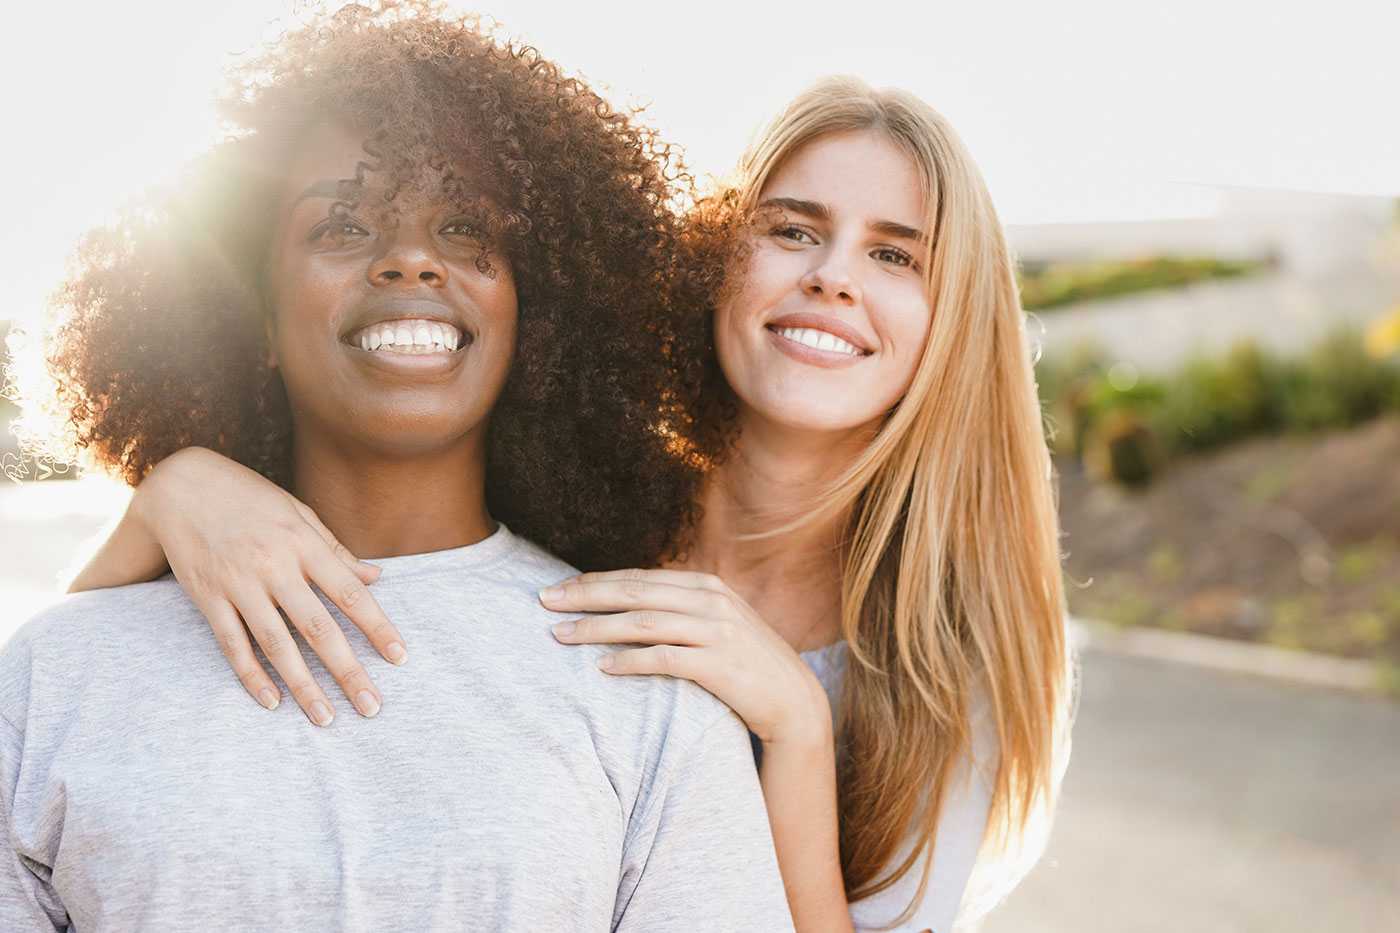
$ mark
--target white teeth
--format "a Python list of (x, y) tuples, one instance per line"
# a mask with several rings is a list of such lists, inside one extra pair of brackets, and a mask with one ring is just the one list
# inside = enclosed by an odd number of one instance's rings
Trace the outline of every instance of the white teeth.
[(437, 321), (419, 320), (383, 322), (366, 328), (350, 339), (366, 351), (385, 349), (400, 353), (422, 354), (455, 351), (461, 342), (461, 332), (454, 326)]
[(864, 352), (848, 342), (827, 332), (810, 328), (777, 328), (775, 332), (786, 338), (818, 350), (843, 353), (855, 356), (864, 356)]

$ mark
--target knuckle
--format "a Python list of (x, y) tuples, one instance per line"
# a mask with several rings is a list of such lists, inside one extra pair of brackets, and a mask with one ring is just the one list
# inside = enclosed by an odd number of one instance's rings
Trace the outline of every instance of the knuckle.
[(669, 672), (675, 669), (678, 661), (678, 656), (674, 646), (666, 645), (656, 647), (654, 654), (654, 658), (657, 669), (663, 672)]
[(255, 667), (249, 667), (237, 672), (241, 682), (248, 691), (252, 692), (257, 688), (262, 686), (265, 675), (261, 670)]
[(339, 593), (339, 601), (342, 606), (348, 608), (352, 607), (358, 604), (366, 593), (366, 587), (358, 581), (353, 581), (345, 584), (341, 589)]
[(337, 677), (337, 681), (348, 695), (353, 696), (361, 690), (372, 687), (372, 683), (366, 671), (360, 666), (356, 665), (344, 671)]
[(226, 656), (232, 657), (239, 654), (246, 645), (246, 637), (241, 630), (229, 628), (218, 631), (216, 635), (220, 648)]
[(636, 612), (634, 619), (634, 623), (637, 630), (641, 632), (654, 632), (659, 626), (660, 620), (656, 613), (648, 610)]
[(728, 616), (734, 608), (732, 599), (726, 593), (715, 592), (708, 595), (705, 599), (706, 612), (713, 617), (720, 618)]
[(375, 623), (365, 634), (374, 645), (381, 645), (396, 639), (397, 632), (393, 625), (386, 619)]
[(285, 562), (264, 545), (259, 543), (253, 543), (244, 552), (247, 559), (247, 566), (254, 576), (260, 579), (267, 579), (275, 577), (283, 569)]
[(287, 685), (297, 703), (304, 708), (309, 708), (312, 703), (322, 698), (321, 693), (314, 681), (308, 679)]
[(262, 647), (265, 654), (269, 657), (284, 653), (291, 645), (290, 634), (284, 629), (277, 629), (273, 628), (260, 633), (257, 640)]
[(315, 643), (322, 643), (338, 631), (338, 627), (328, 614), (322, 612), (313, 614), (305, 619), (301, 625), (301, 629), (308, 642)]

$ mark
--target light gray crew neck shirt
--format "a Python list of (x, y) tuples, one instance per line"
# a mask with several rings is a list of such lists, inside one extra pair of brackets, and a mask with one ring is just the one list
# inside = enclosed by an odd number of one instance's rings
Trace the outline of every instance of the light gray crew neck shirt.
[[(314, 728), (290, 699), (272, 713), (255, 705), (231, 673), (206, 622), (172, 579), (69, 596), (28, 623), (0, 654), (0, 820), (7, 850), (0, 854), (0, 930), (382, 931), (387, 930), (792, 931), (745, 728), (733, 713), (693, 683), (660, 677), (615, 678), (595, 669), (601, 646), (565, 646), (554, 641), (536, 591), (573, 573), (571, 568), (502, 528), (482, 543), (455, 550), (388, 559), (373, 594), (406, 637), (412, 656), (404, 668), (374, 667), (385, 704), (377, 719), (362, 720), (336, 691), (337, 720), (327, 729)], [(336, 612), (360, 657), (373, 654), (368, 642)]]

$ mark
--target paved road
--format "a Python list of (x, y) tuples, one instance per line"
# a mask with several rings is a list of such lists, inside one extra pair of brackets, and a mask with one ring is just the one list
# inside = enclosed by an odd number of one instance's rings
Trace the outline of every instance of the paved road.
[(1081, 705), (1060, 815), (1047, 856), (983, 928), (986, 933), (1212, 931), (1223, 933), (1400, 930), (1400, 703), (1273, 683), (1101, 653), (1085, 651)]
[[(1118, 656), (1089, 648), (1084, 654), (1082, 698), (1061, 812), (1047, 857), (984, 926), (985, 933), (1149, 933), (1186, 930), (1225, 933), (1400, 930), (1400, 703), (1298, 688)], [(75, 544), (95, 531), (122, 501), (107, 486), (87, 481), (18, 486), (0, 483), (0, 639), (46, 596)]]

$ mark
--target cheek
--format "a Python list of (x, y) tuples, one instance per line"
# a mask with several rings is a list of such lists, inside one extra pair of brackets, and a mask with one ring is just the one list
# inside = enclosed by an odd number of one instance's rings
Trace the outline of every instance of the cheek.
[(903, 395), (911, 385), (925, 350), (932, 328), (932, 313), (922, 295), (905, 296), (905, 300), (898, 303), (899, 311), (890, 318), (887, 332), (893, 344), (897, 347), (900, 364), (896, 370), (900, 385), (899, 394)]

